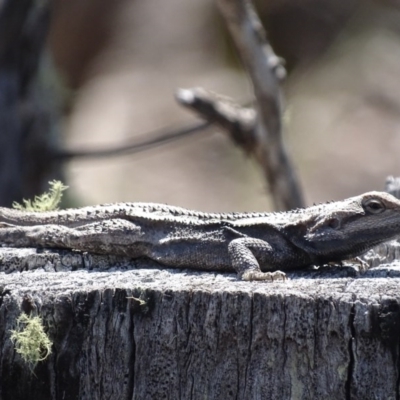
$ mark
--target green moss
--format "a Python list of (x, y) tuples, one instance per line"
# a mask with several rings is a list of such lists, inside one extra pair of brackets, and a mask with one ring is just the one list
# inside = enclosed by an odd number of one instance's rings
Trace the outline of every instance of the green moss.
[(44, 331), (44, 329), (41, 318), (37, 316), (32, 317), (23, 313), (17, 320), (17, 326), (16, 330), (11, 330), (11, 339), (14, 343), (16, 352), (22, 356), (23, 360), (34, 368), (37, 363), (46, 359), (51, 353), (51, 349), (52, 343)]
[(63, 193), (68, 187), (59, 181), (54, 180), (49, 182), (50, 188), (49, 192), (43, 194), (39, 196), (35, 196), (35, 200), (27, 200), (23, 199), (23, 205), (16, 202), (13, 203), (13, 208), (25, 211), (29, 211), (40, 212), (48, 211), (57, 210), (62, 199)]

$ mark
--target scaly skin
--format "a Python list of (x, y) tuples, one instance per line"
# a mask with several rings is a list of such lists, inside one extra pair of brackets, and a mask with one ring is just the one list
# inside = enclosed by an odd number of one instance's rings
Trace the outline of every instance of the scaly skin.
[(359, 255), (376, 245), (400, 235), (400, 201), (387, 193), (379, 192), (370, 192), (359, 196), (336, 202), (328, 203), (294, 211), (278, 213), (232, 213), (222, 214), (197, 212), (181, 208), (147, 203), (122, 203), (51, 212), (36, 213), (0, 208), (0, 244), (14, 247), (41, 247), (74, 249), (96, 253), (121, 255), (133, 258), (147, 257), (169, 267), (219, 271), (236, 271), (243, 280), (266, 280), (285, 279), (285, 274), (281, 271), (348, 259)]

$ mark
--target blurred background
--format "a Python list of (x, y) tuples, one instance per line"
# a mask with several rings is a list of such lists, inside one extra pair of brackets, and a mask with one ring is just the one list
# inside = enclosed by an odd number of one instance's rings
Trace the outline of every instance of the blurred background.
[[(46, 190), (48, 181), (57, 177), (70, 186), (68, 202), (73, 205), (126, 201), (160, 202), (209, 211), (271, 210), (269, 194), (260, 167), (214, 127), (149, 151), (103, 158), (63, 156), (63, 151), (113, 147), (124, 142), (151, 136), (152, 132), (198, 123), (197, 118), (174, 101), (176, 88), (201, 86), (232, 98), (242, 105), (252, 100), (251, 83), (244, 73), (213, 1), (157, 0), (54, 0), (50, 2), (0, 0), (0, 204), (6, 206)], [(285, 95), (285, 140), (302, 185), (307, 204), (352, 196), (368, 190), (382, 190), (387, 175), (400, 175), (400, 3), (396, 1), (278, 0), (267, 1), (257, 0), (256, 5), (276, 53), (285, 59), (289, 75), (283, 87)]]

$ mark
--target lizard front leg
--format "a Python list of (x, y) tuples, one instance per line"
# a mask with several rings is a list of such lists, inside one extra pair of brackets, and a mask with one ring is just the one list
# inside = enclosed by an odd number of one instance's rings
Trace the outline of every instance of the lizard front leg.
[[(232, 265), (237, 272), (239, 277), (243, 280), (249, 281), (256, 280), (266, 280), (270, 281), (279, 280), (286, 280), (286, 275), (283, 271), (266, 272), (262, 272), (258, 261), (257, 260), (256, 255), (260, 256), (259, 258), (272, 260), (276, 257), (276, 253), (269, 243), (263, 240), (246, 237), (244, 238), (238, 238), (231, 241), (228, 246), (228, 251)], [(271, 261), (271, 266), (274, 264)]]

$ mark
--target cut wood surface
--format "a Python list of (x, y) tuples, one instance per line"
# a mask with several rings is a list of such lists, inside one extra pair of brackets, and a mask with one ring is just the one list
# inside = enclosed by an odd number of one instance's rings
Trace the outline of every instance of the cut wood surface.
[[(234, 274), (212, 273), (165, 269), (145, 260), (130, 261), (110, 256), (97, 256), (66, 251), (38, 251), (34, 249), (14, 249), (2, 248), (0, 254), (0, 399), (296, 399), (397, 399), (399, 395), (400, 287), (400, 263), (394, 263), (371, 269), (360, 275), (354, 267), (331, 267), (288, 273), (290, 280), (276, 283), (238, 281)], [(10, 330), (15, 329), (17, 317), (23, 312), (41, 316), (47, 332), (53, 343), (52, 354), (32, 370), (16, 352), (10, 338)]]

